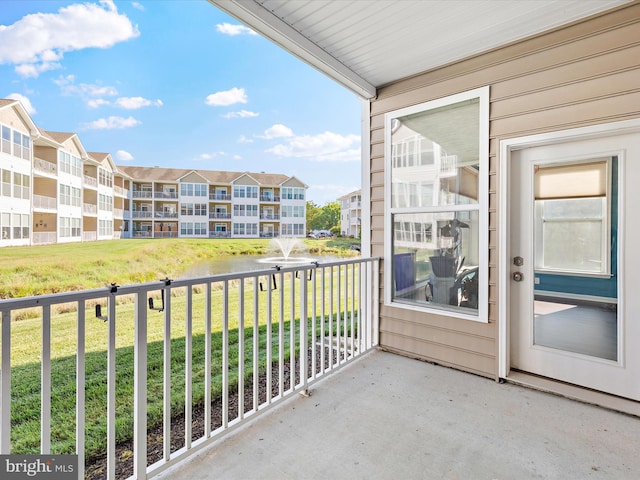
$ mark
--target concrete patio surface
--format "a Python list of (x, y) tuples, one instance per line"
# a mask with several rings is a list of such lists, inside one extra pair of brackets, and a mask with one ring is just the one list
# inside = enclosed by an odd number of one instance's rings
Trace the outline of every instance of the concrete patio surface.
[(162, 473), (158, 478), (175, 480), (236, 479), (441, 479), (640, 479), (640, 418), (623, 414), (512, 384), (500, 384), (492, 380), (381, 351), (374, 351), (313, 385), (311, 397), (296, 396), (208, 447), (192, 458)]

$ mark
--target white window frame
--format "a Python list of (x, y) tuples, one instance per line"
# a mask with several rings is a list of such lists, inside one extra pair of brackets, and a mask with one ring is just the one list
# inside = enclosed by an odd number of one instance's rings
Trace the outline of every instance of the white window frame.
[[(489, 86), (479, 88), (467, 91), (393, 111), (385, 114), (384, 150), (385, 160), (385, 174), (384, 246), (385, 264), (384, 273), (384, 306), (488, 323), (488, 272), (489, 268), (488, 249), (488, 199), (489, 153)], [(479, 168), (478, 201), (477, 205), (451, 205), (446, 208), (451, 211), (476, 209), (478, 211), (479, 235), (478, 309), (476, 315), (425, 304), (396, 302), (392, 297), (393, 289), (392, 285), (393, 233), (392, 214), (397, 213), (420, 213), (423, 209), (407, 208), (392, 208), (392, 174), (393, 162), (391, 136), (391, 123), (393, 119), (417, 113), (440, 108), (472, 99), (479, 99)]]

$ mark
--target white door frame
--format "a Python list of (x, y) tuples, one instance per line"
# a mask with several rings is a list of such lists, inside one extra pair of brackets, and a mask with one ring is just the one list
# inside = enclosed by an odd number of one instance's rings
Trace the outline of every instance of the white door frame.
[(498, 345), (498, 378), (507, 378), (510, 371), (510, 363), (509, 316), (510, 308), (508, 291), (510, 280), (510, 227), (509, 223), (510, 213), (509, 208), (511, 191), (509, 179), (510, 172), (511, 152), (537, 146), (559, 144), (571, 141), (576, 141), (630, 133), (640, 133), (640, 118), (622, 121), (526, 136), (500, 140), (499, 187), (498, 191), (499, 207), (499, 236), (498, 240), (499, 262)]

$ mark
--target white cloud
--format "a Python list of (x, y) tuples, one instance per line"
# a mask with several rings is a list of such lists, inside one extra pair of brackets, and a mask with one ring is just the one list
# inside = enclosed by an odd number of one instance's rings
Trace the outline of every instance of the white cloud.
[(286, 143), (281, 143), (267, 150), (269, 152), (282, 157), (305, 158), (318, 161), (359, 161), (361, 152), (360, 147), (360, 137), (354, 134), (342, 135), (327, 131), (321, 134), (311, 135), (293, 136), (287, 139)]
[(107, 118), (102, 118), (94, 121), (83, 124), (81, 128), (88, 130), (122, 129), (127, 128), (133, 127), (140, 124), (141, 122), (131, 116), (127, 118), (120, 117), (116, 116), (110, 116)]
[(266, 130), (263, 135), (257, 135), (259, 138), (268, 139), (288, 137), (292, 137), (293, 133), (290, 128), (282, 124), (274, 124)]
[(245, 110), (241, 110), (241, 111), (234, 112), (230, 112), (221, 116), (228, 119), (233, 118), (248, 118), (255, 117), (259, 116), (259, 113)]
[(162, 106), (163, 102), (160, 100), (149, 100), (142, 97), (120, 97), (115, 101), (115, 105), (121, 108), (126, 109), (137, 109), (148, 106)]
[(109, 101), (102, 99), (90, 99), (86, 101), (87, 106), (90, 108), (100, 108), (98, 107), (109, 105), (110, 103)]
[(143, 5), (138, 2), (134, 1), (133, 3), (132, 1), (132, 7), (141, 11), (144, 11), (145, 9)]
[(65, 77), (60, 76), (58, 79), (52, 81), (61, 88), (61, 93), (64, 95), (78, 95), (84, 97), (92, 97), (115, 96), (119, 93), (115, 87), (97, 84), (89, 84), (85, 83), (75, 84), (75, 75), (69, 75)]
[(133, 26), (126, 15), (118, 13), (116, 6), (111, 0), (104, 0), (99, 3), (79, 3), (60, 8), (57, 13), (36, 13), (27, 15), (9, 26), (0, 25), (0, 64), (14, 64), (17, 74), (26, 77), (37, 77), (41, 72), (61, 67), (59, 62), (63, 57), (64, 53), (87, 48), (109, 48), (117, 43), (137, 37), (140, 33), (137, 27)]
[(239, 103), (247, 103), (248, 99), (244, 88), (233, 87), (230, 90), (217, 92), (207, 96), (205, 102), (207, 105), (214, 106), (227, 106)]
[(29, 115), (33, 115), (37, 113), (36, 109), (32, 105), (29, 99), (23, 95), (18, 93), (10, 93), (6, 98), (20, 101), (22, 105), (25, 109)]
[(201, 161), (212, 160), (219, 157), (227, 157), (228, 155), (226, 152), (222, 151), (217, 151), (219, 152), (207, 153), (203, 153), (197, 156), (194, 160), (197, 161)]
[(116, 153), (116, 158), (121, 161), (130, 161), (134, 159), (133, 155), (130, 153), (124, 150), (118, 150)]
[(242, 34), (257, 35), (257, 33), (251, 29), (243, 25), (226, 23), (218, 24), (216, 26), (217, 31), (220, 33), (232, 36), (240, 35)]
[(244, 135), (240, 135), (240, 136), (238, 139), (238, 143), (252, 143), (255, 141), (252, 139), (248, 138)]

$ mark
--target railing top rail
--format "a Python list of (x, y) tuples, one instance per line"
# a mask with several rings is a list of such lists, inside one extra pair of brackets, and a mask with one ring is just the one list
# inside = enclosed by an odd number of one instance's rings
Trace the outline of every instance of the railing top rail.
[(0, 300), (0, 311), (47, 306), (63, 303), (69, 303), (104, 298), (110, 296), (118, 296), (149, 292), (153, 292), (170, 286), (174, 288), (185, 287), (207, 283), (212, 283), (271, 275), (275, 273), (287, 273), (299, 271), (307, 271), (319, 268), (324, 268), (344, 265), (379, 261), (381, 257), (359, 257), (329, 262), (313, 262), (306, 264), (297, 264), (289, 266), (279, 265), (264, 269), (179, 279), (165, 279), (146, 283), (122, 286), (110, 285), (100, 288), (78, 291), (65, 292), (36, 296)]

